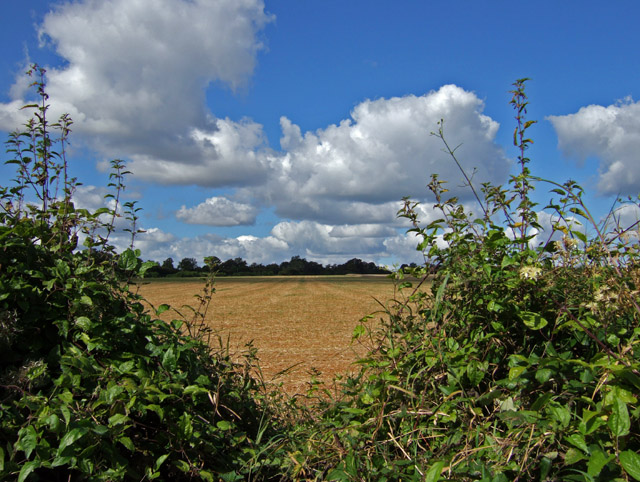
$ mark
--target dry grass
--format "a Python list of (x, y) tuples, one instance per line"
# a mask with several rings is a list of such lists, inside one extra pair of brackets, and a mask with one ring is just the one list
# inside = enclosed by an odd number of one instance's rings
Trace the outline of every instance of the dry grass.
[[(261, 368), (266, 381), (282, 382), (287, 393), (301, 393), (306, 390), (310, 369), (316, 369), (322, 373), (321, 379), (328, 383), (336, 374), (345, 373), (353, 368), (353, 361), (365, 352), (359, 345), (350, 343), (353, 330), (361, 318), (382, 308), (376, 299), (383, 303), (394, 295), (394, 283), (385, 277), (371, 276), (345, 276), (341, 277), (279, 277), (257, 278), (221, 278), (216, 281), (216, 291), (205, 321), (230, 345), (233, 352), (240, 353), (250, 341), (257, 348)], [(197, 300), (193, 297), (202, 289), (203, 281), (170, 281), (162, 280), (143, 285), (139, 291), (153, 306), (166, 303), (177, 309), (186, 304), (197, 306)], [(167, 312), (165, 318), (176, 317)]]

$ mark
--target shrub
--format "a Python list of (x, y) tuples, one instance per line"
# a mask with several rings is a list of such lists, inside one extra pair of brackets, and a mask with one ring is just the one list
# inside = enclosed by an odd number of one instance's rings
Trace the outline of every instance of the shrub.
[[(41, 103), (28, 106), (35, 114), (23, 131), (11, 134), (7, 146), (17, 173), (12, 185), (0, 189), (0, 479), (35, 480), (192, 480), (240, 480), (260, 476), (267, 478), (271, 471), (261, 454), (266, 451), (265, 439), (273, 431), (271, 415), (258, 383), (249, 374), (253, 362), (252, 353), (245, 364), (234, 363), (226, 350), (209, 348), (202, 310), (194, 310), (194, 320), (161, 321), (155, 317), (170, 307), (161, 304), (153, 313), (146, 312), (130, 281), (141, 276), (154, 263), (141, 263), (139, 250), (129, 249), (118, 255), (108, 241), (121, 206), (131, 223), (132, 244), (137, 231), (135, 204), (120, 202), (125, 172), (123, 162), (114, 160), (111, 180), (113, 208), (91, 212), (75, 207), (72, 199), (77, 182), (68, 176), (65, 152), (72, 121), (66, 116), (50, 126), (43, 70), (35, 66), (30, 72), (34, 77)], [(209, 281), (201, 299), (201, 308), (206, 308), (213, 290)], [(84, 248), (78, 248), (78, 239), (84, 239)]]
[[(485, 185), (478, 190), (463, 172), (478, 202), (479, 216), (467, 211), (456, 198), (447, 199), (445, 184), (434, 175), (429, 185), (442, 218), (423, 227), (419, 224), (417, 203), (407, 198), (399, 215), (410, 221), (426, 263), (407, 272), (420, 281), (414, 282), (403, 272), (395, 273), (402, 293), (387, 304), (380, 328), (369, 329), (365, 318), (353, 337), (370, 342), (371, 350), (360, 362), (361, 372), (344, 380), (340, 396), (325, 404), (317, 423), (308, 427), (308, 449), (298, 451), (299, 472), (314, 478), (332, 480), (478, 480), (487, 481), (528, 480), (640, 480), (639, 390), (640, 384), (638, 228), (618, 226), (614, 210), (603, 222), (596, 222), (583, 202), (583, 190), (571, 180), (561, 185), (535, 177), (529, 169), (527, 129), (534, 123), (526, 119), (527, 102), (524, 78), (514, 84), (512, 103), (516, 111), (515, 145), (519, 148), (519, 171), (506, 187)], [(555, 198), (538, 212), (531, 198), (531, 191), (546, 184)], [(443, 122), (434, 135), (440, 138), (453, 161), (460, 165), (444, 134)], [(553, 220), (551, 230), (543, 233), (537, 219), (545, 211)]]

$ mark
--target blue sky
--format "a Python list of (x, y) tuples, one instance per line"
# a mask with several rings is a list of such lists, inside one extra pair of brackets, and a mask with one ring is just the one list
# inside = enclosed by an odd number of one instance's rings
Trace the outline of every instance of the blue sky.
[[(296, 255), (327, 264), (359, 258), (380, 263), (419, 261), (405, 226), (394, 217), (403, 195), (424, 201), (424, 220), (434, 217), (425, 186), (435, 171), (473, 208), (468, 190), (458, 188), (459, 175), (436, 138), (428, 135), (444, 117), (446, 134), (467, 169), (477, 169), (476, 181), (506, 182), (517, 154), (511, 143), (514, 113), (509, 104), (511, 83), (528, 76), (529, 118), (540, 121), (530, 131), (535, 143), (529, 152), (533, 173), (560, 181), (571, 178), (583, 183), (595, 214), (604, 214), (617, 194), (636, 195), (640, 190), (640, 106), (638, 96), (640, 31), (636, 26), (640, 5), (634, 1), (539, 1), (522, 7), (512, 2), (335, 0), (84, 0), (72, 2), (7, 0), (0, 18), (0, 132), (14, 130), (22, 120), (17, 107), (33, 97), (22, 74), (30, 61), (47, 67), (52, 114), (70, 113), (74, 120), (72, 169), (85, 185), (76, 193), (76, 204), (97, 208), (103, 198), (109, 159), (123, 158), (134, 173), (125, 192), (143, 208), (142, 224), (147, 231), (137, 242), (147, 259), (217, 256), (223, 259), (241, 257), (251, 262), (280, 262)], [(0, 175), (8, 179), (12, 173), (3, 166)], [(540, 203), (548, 199), (544, 190), (538, 192)], [(113, 239), (125, 247), (125, 237)]]

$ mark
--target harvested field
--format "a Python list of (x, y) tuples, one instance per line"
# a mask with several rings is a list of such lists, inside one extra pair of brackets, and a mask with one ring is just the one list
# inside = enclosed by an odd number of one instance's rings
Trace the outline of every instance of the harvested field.
[[(310, 369), (320, 370), (322, 381), (329, 382), (335, 374), (345, 373), (353, 368), (353, 361), (365, 352), (357, 343), (351, 344), (352, 333), (359, 319), (382, 308), (376, 299), (383, 303), (394, 295), (394, 283), (384, 276), (302, 276), (298, 277), (271, 277), (219, 278), (216, 282), (216, 291), (205, 320), (226, 342), (227, 336), (232, 351), (239, 354), (250, 341), (257, 349), (265, 381), (281, 382), (288, 393), (301, 393), (306, 390)], [(166, 303), (178, 309), (186, 304), (197, 306), (197, 300), (193, 297), (203, 288), (203, 280), (154, 280), (140, 287), (141, 294), (154, 306)], [(166, 311), (162, 318), (170, 319), (176, 315)]]

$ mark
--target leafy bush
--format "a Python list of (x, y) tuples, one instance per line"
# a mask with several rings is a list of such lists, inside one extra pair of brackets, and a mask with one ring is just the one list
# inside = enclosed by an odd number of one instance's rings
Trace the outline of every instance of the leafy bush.
[[(337, 396), (312, 380), (305, 404), (266, 392), (251, 375), (256, 352), (250, 347), (244, 365), (233, 362), (225, 348), (212, 350), (212, 335), (203, 322), (214, 289), (209, 279), (190, 320), (181, 319), (166, 323), (154, 318), (170, 307), (163, 304), (149, 314), (131, 282), (151, 267), (134, 248), (138, 207), (120, 200), (127, 172), (122, 161), (113, 161), (111, 208), (90, 212), (73, 206), (75, 179), (68, 177), (65, 150), (72, 121), (66, 116), (49, 126), (43, 70), (33, 67), (41, 100), (24, 131), (10, 135), (8, 145), (17, 174), (12, 185), (0, 190), (0, 479), (35, 480), (426, 480), (479, 480), (490, 482), (513, 480), (640, 480), (640, 411), (638, 226), (620, 227), (615, 209), (601, 222), (596, 222), (583, 202), (583, 190), (574, 182), (559, 184), (532, 176), (529, 167), (526, 111), (525, 78), (514, 84), (512, 103), (516, 111), (515, 143), (519, 150), (520, 171), (506, 187), (485, 184), (479, 190), (462, 171), (478, 203), (476, 216), (454, 198), (447, 199), (445, 184), (434, 176), (429, 185), (443, 218), (421, 227), (417, 203), (407, 198), (399, 215), (410, 220), (426, 262), (397, 272), (398, 295), (386, 304), (380, 324), (372, 329), (365, 317), (353, 337), (370, 345), (357, 374), (338, 381)], [(131, 248), (118, 255), (108, 242), (121, 209), (130, 222)], [(537, 211), (530, 192), (540, 186), (549, 185), (555, 199)], [(459, 167), (454, 149), (447, 145), (442, 122), (436, 134)], [(541, 211), (552, 220), (551, 230), (541, 231)]]
[[(463, 172), (478, 202), (479, 216), (467, 211), (456, 198), (447, 199), (445, 185), (435, 175), (429, 185), (442, 218), (422, 228), (419, 222), (416, 203), (407, 198), (399, 214), (413, 223), (411, 230), (421, 240), (418, 249), (424, 253), (425, 265), (396, 275), (402, 288), (397, 300), (388, 302), (380, 328), (369, 329), (365, 318), (353, 336), (371, 343), (358, 375), (344, 379), (341, 396), (325, 403), (316, 423), (307, 427), (307, 446), (297, 452), (298, 474), (326, 480), (480, 480), (484, 481), (531, 480), (640, 480), (639, 390), (640, 384), (638, 228), (618, 226), (615, 211), (598, 224), (583, 203), (583, 190), (572, 181), (561, 185), (532, 176), (528, 166), (526, 131), (534, 122), (526, 120), (527, 101), (523, 78), (514, 84), (512, 102), (516, 112), (515, 144), (519, 149), (520, 170), (507, 187), (484, 185), (479, 191)], [(537, 213), (530, 192), (544, 184), (549, 185), (555, 199)], [(546, 212), (553, 219), (551, 232), (540, 232), (539, 212)], [(437, 133), (454, 162), (459, 164), (454, 150), (448, 147), (441, 122)]]
[[(177, 480), (241, 480), (270, 474), (269, 462), (261, 455), (269, 447), (263, 442), (273, 432), (271, 415), (258, 383), (249, 374), (253, 360), (250, 356), (242, 366), (233, 362), (225, 349), (211, 350), (202, 320), (213, 290), (209, 282), (192, 320), (175, 320), (168, 324), (153, 317), (170, 308), (162, 304), (153, 314), (147, 313), (130, 280), (142, 276), (152, 264), (139, 261), (140, 251), (129, 249), (118, 255), (107, 241), (122, 207), (131, 224), (132, 245), (137, 230), (135, 204), (120, 202), (125, 172), (123, 162), (114, 160), (111, 180), (113, 208), (91, 212), (74, 207), (73, 198), (77, 182), (68, 176), (65, 152), (72, 121), (66, 116), (50, 126), (43, 70), (35, 67), (30, 71), (42, 102), (28, 106), (35, 114), (23, 131), (11, 134), (7, 146), (17, 173), (12, 185), (0, 189), (0, 479), (5, 480)], [(78, 249), (78, 239), (84, 239), (84, 248)]]

